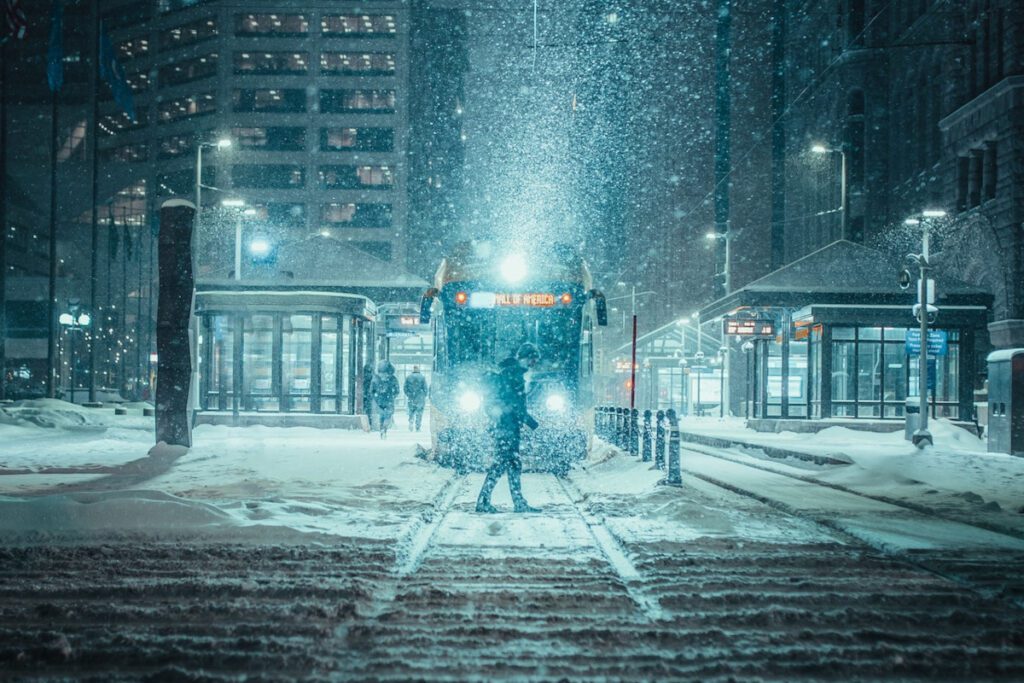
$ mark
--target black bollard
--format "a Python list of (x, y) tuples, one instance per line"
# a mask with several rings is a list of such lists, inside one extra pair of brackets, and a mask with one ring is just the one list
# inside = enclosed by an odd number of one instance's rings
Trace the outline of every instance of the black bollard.
[(597, 406), (594, 410), (594, 433), (600, 438), (604, 439), (603, 422), (603, 407)]
[(630, 455), (635, 457), (639, 455), (639, 411), (634, 407), (629, 414), (630, 423), (629, 428), (629, 449)]
[(642, 462), (650, 462), (652, 459), (652, 434), (651, 427), (652, 411), (648, 409), (643, 412), (642, 445)]
[(624, 420), (623, 409), (617, 406), (614, 410), (615, 428), (614, 443), (617, 448), (624, 449), (624, 438), (623, 434), (624, 426)]
[(664, 411), (658, 409), (656, 417), (655, 463), (657, 469), (664, 469), (665, 465), (665, 415)]
[(663, 483), (672, 486), (681, 486), (680, 447), (680, 435), (678, 421), (674, 410), (670, 409), (666, 414), (669, 424), (670, 431), (668, 447), (668, 469), (667, 476)]

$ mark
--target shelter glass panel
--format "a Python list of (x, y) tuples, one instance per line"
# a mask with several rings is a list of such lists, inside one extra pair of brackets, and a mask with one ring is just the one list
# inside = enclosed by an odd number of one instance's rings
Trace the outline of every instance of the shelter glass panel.
[(832, 347), (832, 375), (831, 384), (833, 415), (839, 417), (855, 417), (856, 389), (856, 343), (852, 341), (834, 341)]
[(338, 412), (340, 408), (338, 387), (339, 371), (341, 363), (341, 356), (339, 346), (339, 318), (332, 316), (323, 316), (321, 334), (321, 361), (320, 366), (321, 408), (322, 412)]
[(253, 315), (245, 325), (243, 342), (244, 360), (243, 406), (245, 410), (266, 411), (277, 411), (279, 407), (279, 399), (274, 393), (272, 384), (273, 378), (273, 339), (274, 321), (272, 315)]
[(282, 378), (285, 410), (298, 411), (310, 411), (312, 335), (312, 315), (286, 315), (283, 322), (282, 341)]

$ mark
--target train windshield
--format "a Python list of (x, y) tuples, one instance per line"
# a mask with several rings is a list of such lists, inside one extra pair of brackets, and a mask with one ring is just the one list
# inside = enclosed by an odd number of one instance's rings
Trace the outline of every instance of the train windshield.
[(578, 362), (582, 309), (578, 304), (563, 308), (542, 310), (534, 309), (489, 309), (481, 310), (467, 309), (452, 311), (445, 317), (449, 360), (454, 364), (479, 362), (496, 363), (516, 351), (523, 342), (531, 342), (537, 345), (541, 356), (536, 370), (543, 372), (574, 372)]

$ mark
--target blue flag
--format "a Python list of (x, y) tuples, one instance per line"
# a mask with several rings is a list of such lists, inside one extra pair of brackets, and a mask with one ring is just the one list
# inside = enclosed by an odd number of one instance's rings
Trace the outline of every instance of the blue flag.
[(123, 68), (117, 60), (115, 51), (102, 22), (100, 26), (99, 47), (99, 76), (109, 84), (115, 101), (134, 123), (136, 119), (131, 88), (127, 81)]
[(62, 30), (62, 0), (53, 0), (51, 15), (50, 40), (47, 55), (47, 79), (50, 90), (54, 92), (60, 90), (63, 84), (63, 53)]

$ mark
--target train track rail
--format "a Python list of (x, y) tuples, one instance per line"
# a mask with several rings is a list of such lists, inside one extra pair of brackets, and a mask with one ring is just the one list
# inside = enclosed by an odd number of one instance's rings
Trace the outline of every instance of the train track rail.
[[(794, 501), (792, 494), (774, 495), (771, 490), (783, 491), (784, 487), (765, 486), (755, 491), (749, 480), (739, 477), (729, 480), (696, 466), (693, 458), (682, 457), (681, 469), (685, 474), (739, 495), (751, 498), (786, 513), (802, 518), (987, 597), (1003, 600), (1019, 609), (1024, 608), (1024, 576), (1010, 568), (1024, 564), (1024, 535), (1019, 530), (981, 520), (941, 513), (929, 507), (824, 481), (812, 476), (789, 472), (744, 458), (720, 448), (683, 444), (681, 450), (788, 480), (797, 481), (817, 489), (835, 492), (834, 505), (824, 509)], [(894, 510), (904, 518), (898, 527), (886, 531), (883, 523), (865, 523), (864, 515), (875, 515), (880, 519), (892, 518)], [(842, 496), (868, 501), (874, 506), (854, 513), (843, 513)], [(943, 545), (944, 535), (972, 540), (963, 550)], [(915, 523), (921, 528), (920, 538), (913, 533)], [(936, 542), (934, 548), (927, 547), (932, 540)]]

